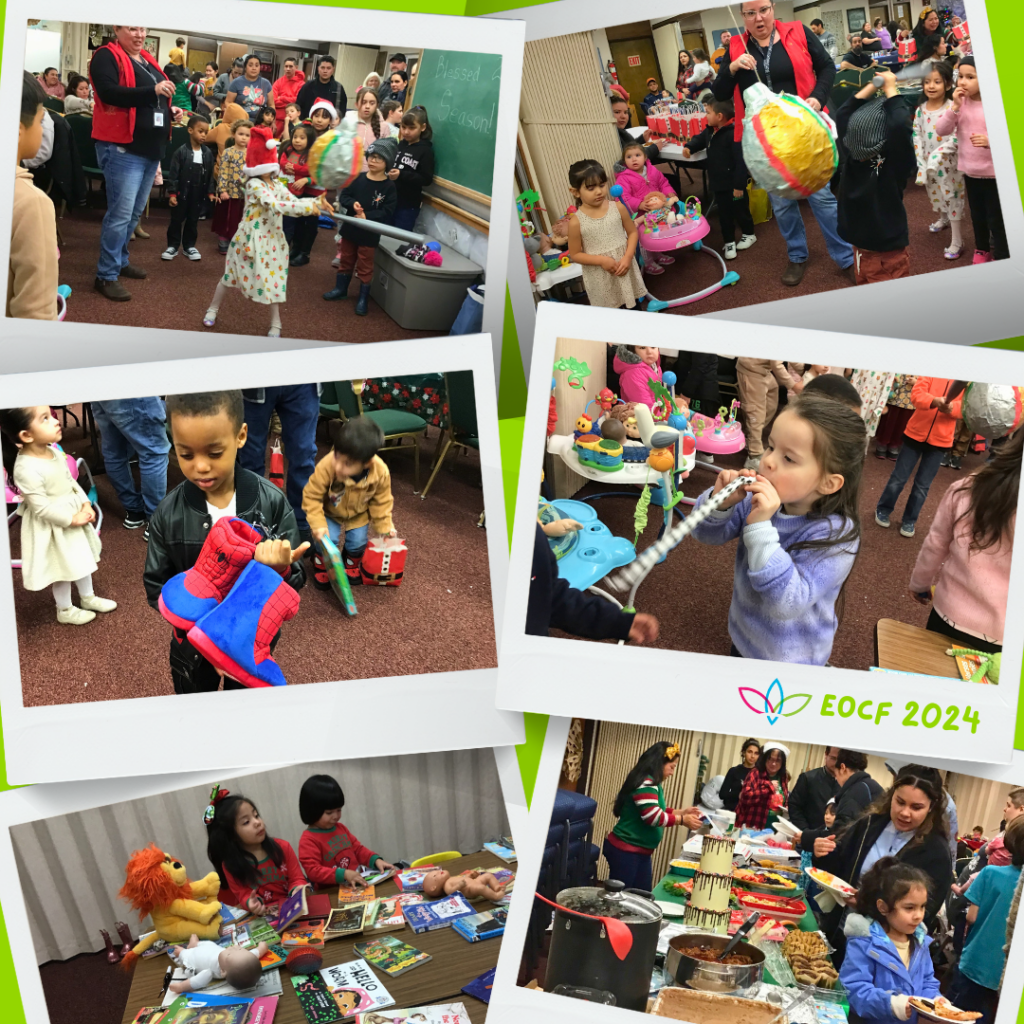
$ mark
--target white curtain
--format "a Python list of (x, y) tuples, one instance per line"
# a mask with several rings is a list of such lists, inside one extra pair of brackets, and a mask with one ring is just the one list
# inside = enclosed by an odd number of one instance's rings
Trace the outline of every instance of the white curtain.
[[(184, 862), (191, 878), (200, 878), (213, 869), (206, 855), (206, 831), (202, 821), (211, 787), (202, 786), (12, 826), (12, 841), (39, 964), (104, 948), (99, 929), (107, 929), (116, 943), (115, 921), (128, 921), (134, 936), (149, 929), (116, 895), (124, 881), (124, 868), (133, 851), (153, 843)], [(327, 774), (338, 780), (346, 797), (341, 821), (366, 845), (390, 860), (410, 860), (449, 849), (469, 854), (481, 850), (483, 842), (508, 833), (508, 821), (491, 748), (356, 760), (308, 763), (220, 781), (222, 787), (253, 799), (271, 834), (296, 846), (304, 826), (298, 815), (298, 797), (302, 783), (312, 774)], [(398, 720), (393, 715), (387, 728), (395, 728)]]

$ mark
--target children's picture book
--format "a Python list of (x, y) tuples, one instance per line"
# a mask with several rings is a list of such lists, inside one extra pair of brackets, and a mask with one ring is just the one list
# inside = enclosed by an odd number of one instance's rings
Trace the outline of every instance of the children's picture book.
[(365, 1013), (394, 1005), (395, 1001), (377, 978), (365, 960), (357, 959), (322, 969), (320, 975), (329, 989), (342, 1019), (351, 1019), (358, 1013)]
[(297, 919), (307, 914), (307, 889), (303, 888), (290, 896), (281, 903), (274, 918), (268, 921), (269, 925), (279, 933)]
[(368, 902), (375, 899), (375, 885), (369, 884), (365, 887), (360, 887), (344, 885), (339, 888), (338, 897), (339, 904), (346, 904)]
[(368, 911), (364, 928), (365, 932), (386, 932), (400, 930), (405, 927), (405, 919), (399, 897), (391, 897), (389, 898), (376, 900), (371, 911)]
[(339, 1009), (325, 981), (318, 973), (313, 975), (291, 976), (291, 983), (308, 1024), (332, 1024), (339, 1020)]
[(395, 881), (401, 892), (422, 892), (423, 881), (427, 873), (436, 869), (436, 865), (424, 865), (418, 868), (401, 871), (395, 877)]
[(243, 924), (235, 926), (235, 930), (232, 934), (232, 941), (236, 944), (248, 949), (255, 948), (262, 940), (269, 945), (280, 944), (281, 938), (279, 933), (263, 918), (255, 918)]
[(132, 1024), (160, 1024), (160, 1022), (167, 1014), (169, 1008), (161, 1006), (159, 1007), (144, 1007), (139, 1010), (133, 1020)]
[(404, 907), (416, 903), (424, 902), (425, 898), (421, 892), (403, 892), (394, 897), (399, 907)]
[(303, 946), (322, 948), (324, 944), (326, 918), (305, 918), (297, 921), (291, 926), (283, 931), (281, 937), (281, 946), (289, 948)]
[(272, 1024), (275, 1015), (279, 997), (275, 994), (254, 1000), (251, 1006), (250, 1015), (245, 1024)]
[[(141, 958), (146, 959), (161, 955), (168, 952), (174, 944), (162, 939), (157, 939), (146, 951), (141, 954)], [(152, 932), (147, 932), (139, 935), (139, 943), (154, 933)]]
[(332, 908), (330, 896), (326, 894), (315, 894), (307, 893), (306, 902), (306, 913), (297, 920), (323, 918), (327, 918), (330, 914)]
[(461, 894), (457, 892), (442, 899), (410, 905), (403, 908), (403, 914), (415, 933), (419, 934), (428, 931), (449, 927), (459, 918), (473, 915), (477, 912)]
[(484, 848), (505, 862), (512, 862), (517, 860), (515, 849), (500, 843), (492, 842), (485, 842)]
[(496, 968), (491, 968), (462, 988), (462, 992), (470, 996), (478, 999), (486, 1003), (490, 1002), (491, 993), (493, 986)]
[(364, 903), (358, 903), (334, 909), (326, 923), (324, 934), (324, 938), (328, 940), (362, 933), (368, 904)]
[(276, 967), (285, 962), (288, 951), (282, 944), (269, 945), (266, 954), (259, 960), (264, 971)]
[(378, 871), (364, 866), (360, 866), (359, 871), (360, 875), (368, 885), (374, 886), (383, 882), (391, 878), (397, 873), (397, 869), (390, 869), (383, 871)]
[(238, 922), (250, 916), (250, 912), (242, 908), (229, 906), (221, 903), (220, 914), (223, 924), (228, 924)]
[(391, 977), (396, 977), (431, 960), (431, 956), (405, 943), (393, 936), (381, 936), (354, 945), (353, 952), (367, 961), (375, 968)]
[(247, 989), (238, 989), (225, 980), (217, 982), (204, 991), (204, 994), (235, 995), (253, 999), (282, 993), (281, 973), (279, 969), (272, 968), (263, 971), (257, 984)]
[(507, 912), (498, 907), (494, 910), (473, 915), (456, 920), (452, 926), (455, 931), (468, 941), (475, 942), (497, 937), (503, 934)]
[(457, 1024), (471, 1024), (469, 1015), (464, 1004), (460, 1002), (402, 1009), (389, 1009), (383, 1014), (374, 1013), (358, 1014), (354, 1024)]
[[(206, 1024), (210, 1019), (210, 1012), (215, 1004), (191, 999), (185, 1006), (168, 1014), (164, 1019), (164, 1024)], [(244, 1024), (252, 1003), (248, 1001), (226, 1005), (216, 1005), (216, 1018), (217, 1024)]]

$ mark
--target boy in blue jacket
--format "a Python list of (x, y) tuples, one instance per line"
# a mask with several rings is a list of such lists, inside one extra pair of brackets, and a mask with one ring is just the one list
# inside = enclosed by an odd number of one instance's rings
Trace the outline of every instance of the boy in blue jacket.
[(862, 876), (856, 899), (856, 912), (849, 914), (844, 929), (847, 940), (846, 952), (839, 978), (849, 994), (849, 1024), (877, 1024), (904, 1021), (917, 1022), (918, 1015), (908, 1001), (915, 996), (943, 1003), (928, 947), (931, 942), (923, 924), (928, 896), (929, 877), (920, 870), (892, 857), (882, 857)]

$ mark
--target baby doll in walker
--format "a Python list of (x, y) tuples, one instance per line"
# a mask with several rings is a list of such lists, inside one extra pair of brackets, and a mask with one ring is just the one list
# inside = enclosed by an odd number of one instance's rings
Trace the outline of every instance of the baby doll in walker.
[(471, 901), (482, 899), (497, 901), (504, 897), (507, 883), (499, 883), (495, 875), (489, 872), (474, 872), (452, 876), (446, 869), (436, 869), (427, 873), (423, 880), (423, 895), (431, 900), (458, 892)]
[(652, 229), (660, 227), (673, 227), (682, 219), (674, 209), (674, 201), (661, 192), (650, 192), (646, 198), (648, 208), (645, 214), (638, 218), (638, 225)]

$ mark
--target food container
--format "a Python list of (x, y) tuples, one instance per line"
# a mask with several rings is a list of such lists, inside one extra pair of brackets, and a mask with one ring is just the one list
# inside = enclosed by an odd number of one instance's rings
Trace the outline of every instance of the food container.
[(669, 873), (687, 878), (693, 877), (699, 868), (699, 863), (678, 859), (670, 862), (669, 869)]
[(660, 991), (651, 1009), (651, 1015), (698, 1024), (768, 1024), (774, 1020), (778, 1024), (789, 1024), (786, 1015), (778, 1016), (779, 1010), (769, 1002), (670, 987)]
[[(625, 890), (621, 882), (609, 880), (601, 887), (574, 887), (559, 892), (553, 905), (555, 909), (544, 988), (607, 1004), (609, 994), (614, 1000), (612, 1005), (642, 1011), (646, 1009), (663, 915), (651, 895), (640, 890)], [(621, 932), (623, 927), (629, 932), (624, 943), (611, 932)]]
[(744, 991), (761, 982), (763, 974), (765, 956), (762, 950), (746, 942), (740, 942), (733, 952), (750, 957), (751, 963), (740, 965), (709, 962), (680, 953), (681, 948), (697, 945), (722, 950), (731, 940), (729, 936), (699, 931), (690, 931), (670, 938), (664, 966), (665, 983), (670, 986), (681, 986), (706, 992), (729, 993)]
[(736, 890), (736, 897), (743, 909), (749, 912), (756, 911), (777, 921), (797, 923), (803, 918), (807, 910), (807, 904), (801, 900), (769, 894), (757, 893), (741, 890)]

